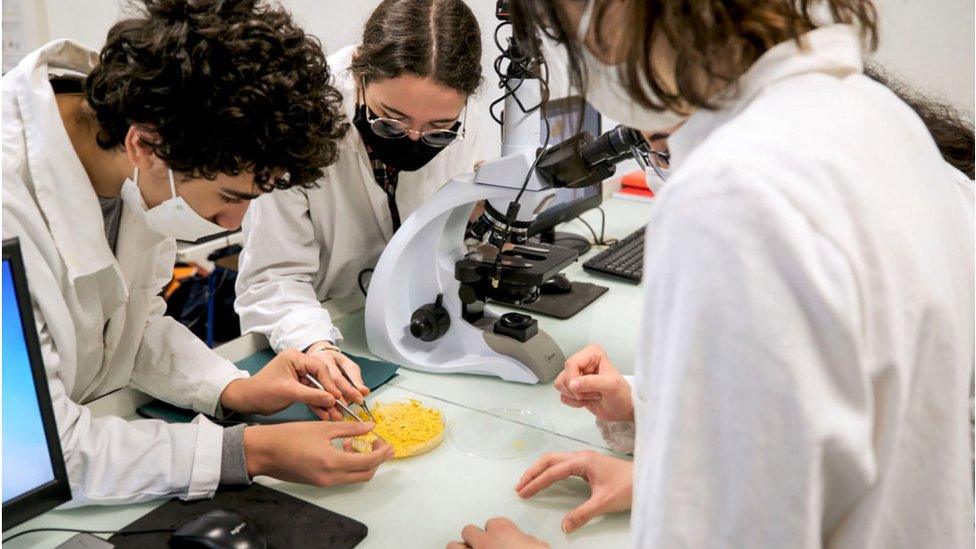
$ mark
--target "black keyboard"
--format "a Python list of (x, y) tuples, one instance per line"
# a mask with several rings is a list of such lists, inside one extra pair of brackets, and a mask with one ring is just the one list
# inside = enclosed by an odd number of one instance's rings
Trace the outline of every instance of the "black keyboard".
[(584, 270), (595, 273), (619, 278), (636, 283), (641, 283), (643, 269), (644, 235), (645, 229), (641, 228), (588, 260), (583, 265)]

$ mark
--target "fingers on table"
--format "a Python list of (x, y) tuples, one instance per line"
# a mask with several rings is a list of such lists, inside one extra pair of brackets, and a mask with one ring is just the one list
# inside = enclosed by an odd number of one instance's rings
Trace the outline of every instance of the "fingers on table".
[(574, 463), (570, 460), (566, 460), (552, 465), (527, 482), (518, 493), (519, 497), (528, 498), (534, 496), (536, 493), (558, 481), (563, 480), (574, 475)]
[(530, 483), (546, 470), (555, 465), (571, 459), (573, 453), (549, 453), (542, 456), (527, 469), (520, 478), (515, 489), (521, 497), (529, 497), (538, 491), (538, 489), (529, 494), (523, 494), (526, 487)]
[(463, 541), (469, 546), (474, 546), (480, 543), (487, 541), (487, 533), (482, 529), (474, 525), (469, 524), (463, 528), (461, 533)]
[(600, 496), (594, 494), (579, 506), (566, 514), (562, 523), (562, 528), (566, 533), (571, 532), (583, 526), (592, 519), (607, 512), (606, 504)]

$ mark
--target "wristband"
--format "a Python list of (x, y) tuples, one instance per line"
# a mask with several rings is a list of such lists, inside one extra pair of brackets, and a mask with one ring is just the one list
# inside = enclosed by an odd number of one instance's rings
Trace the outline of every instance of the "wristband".
[(315, 345), (308, 350), (306, 354), (313, 354), (322, 351), (333, 351), (341, 353), (340, 349), (331, 342), (324, 342)]

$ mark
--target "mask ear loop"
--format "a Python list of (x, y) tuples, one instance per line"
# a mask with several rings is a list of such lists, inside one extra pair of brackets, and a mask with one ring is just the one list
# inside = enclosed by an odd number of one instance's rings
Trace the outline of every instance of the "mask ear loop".
[(582, 47), (586, 47), (585, 42), (586, 36), (589, 29), (589, 24), (594, 10), (595, 0), (589, 0), (586, 7), (581, 15), (580, 21), (577, 33), (577, 38)]
[(172, 169), (168, 169), (168, 177), (172, 198), (177, 198), (175, 186), (174, 174)]

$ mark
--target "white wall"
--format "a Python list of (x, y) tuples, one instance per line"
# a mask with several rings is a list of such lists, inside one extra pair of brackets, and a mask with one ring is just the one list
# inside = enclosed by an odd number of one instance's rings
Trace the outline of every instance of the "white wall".
[[(881, 44), (875, 58), (890, 71), (923, 90), (938, 95), (968, 113), (972, 113), (974, 106), (974, 0), (876, 0), (880, 12)], [(36, 38), (38, 43), (54, 38), (70, 37), (97, 49), (102, 45), (106, 30), (119, 16), (127, 0), (23, 0), (35, 4), (43, 21), (34, 27), (47, 30), (48, 36)], [(362, 25), (379, 0), (281, 0), (309, 31), (319, 37), (329, 52), (358, 41)], [(467, 0), (481, 23), (482, 28), (484, 84), (482, 90), (482, 132), (485, 155), (497, 154), (499, 147), (498, 129), (487, 114), (487, 104), (499, 95), (491, 63), (497, 54), (491, 35), (496, 23), (494, 16), (495, 0)]]
[(879, 11), (880, 41), (879, 48), (873, 58), (892, 72), (919, 89), (940, 97), (968, 113), (971, 121), (974, 107), (974, 79), (976, 79), (974, 53), (976, 42), (974, 35), (974, 0), (876, 0)]

